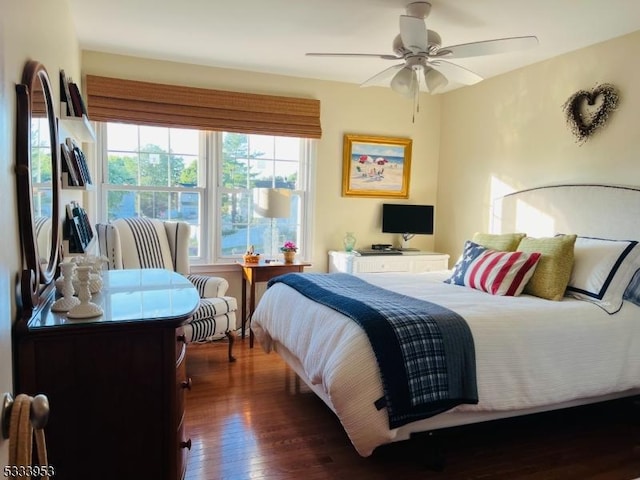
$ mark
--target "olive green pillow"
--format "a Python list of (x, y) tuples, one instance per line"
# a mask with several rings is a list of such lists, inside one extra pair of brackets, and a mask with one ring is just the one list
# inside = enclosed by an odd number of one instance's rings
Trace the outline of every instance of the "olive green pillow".
[(571, 276), (574, 260), (574, 246), (577, 235), (560, 235), (555, 237), (539, 238), (526, 237), (521, 240), (517, 250), (527, 253), (538, 252), (542, 254), (532, 277), (525, 287), (524, 293), (551, 300), (558, 300), (562, 299)]
[(473, 235), (472, 241), (475, 243), (490, 249), (500, 251), (507, 251), (512, 252), (516, 250), (520, 242), (527, 234), (521, 233), (491, 234), (487, 233), (480, 233), (478, 232)]

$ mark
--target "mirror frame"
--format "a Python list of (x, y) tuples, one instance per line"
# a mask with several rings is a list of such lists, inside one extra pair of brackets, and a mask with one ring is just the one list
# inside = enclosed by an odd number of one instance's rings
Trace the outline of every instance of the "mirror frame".
[[(27, 62), (23, 71), (22, 84), (16, 84), (17, 104), (16, 149), (16, 171), (20, 238), (22, 247), (23, 267), (20, 283), (23, 316), (30, 315), (33, 310), (47, 301), (51, 293), (58, 265), (61, 232), (59, 206), (60, 184), (60, 173), (59, 146), (57, 128), (57, 120), (54, 109), (53, 95), (48, 74), (43, 64), (33, 60)], [(49, 123), (52, 169), (51, 173), (52, 193), (50, 252), (46, 263), (40, 261), (34, 223), (33, 190), (31, 168), (31, 126), (33, 110), (33, 93), (38, 81), (42, 87)]]

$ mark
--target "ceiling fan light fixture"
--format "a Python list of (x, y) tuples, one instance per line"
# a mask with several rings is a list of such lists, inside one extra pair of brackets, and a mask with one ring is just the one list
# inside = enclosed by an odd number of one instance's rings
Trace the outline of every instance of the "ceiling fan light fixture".
[(442, 74), (438, 71), (432, 68), (426, 67), (424, 75), (425, 79), (425, 83), (429, 92), (432, 93), (438, 93), (442, 89), (447, 86), (448, 82), (447, 78)]
[(390, 84), (393, 91), (409, 98), (413, 98), (418, 87), (417, 81), (418, 82), (416, 73), (412, 67), (404, 67), (397, 72), (392, 79)]

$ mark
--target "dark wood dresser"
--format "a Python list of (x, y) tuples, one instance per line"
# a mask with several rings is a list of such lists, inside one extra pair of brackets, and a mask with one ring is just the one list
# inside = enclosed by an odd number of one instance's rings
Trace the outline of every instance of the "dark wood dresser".
[(17, 325), (15, 335), (16, 390), (33, 395), (43, 393), (48, 396), (50, 405), (49, 421), (45, 430), (50, 463), (60, 480), (88, 479), (182, 479), (185, 474), (187, 452), (191, 444), (184, 427), (184, 390), (191, 387), (185, 368), (185, 344), (181, 325), (197, 308), (199, 300), (197, 290), (183, 277), (169, 270), (117, 270), (105, 272), (104, 287), (93, 301), (103, 307), (104, 315), (96, 318), (72, 320), (50, 311), (50, 303), (23, 325)]

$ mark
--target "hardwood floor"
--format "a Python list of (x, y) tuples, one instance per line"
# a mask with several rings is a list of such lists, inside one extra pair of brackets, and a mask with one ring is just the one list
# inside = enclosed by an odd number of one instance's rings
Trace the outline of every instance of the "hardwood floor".
[(186, 477), (191, 480), (296, 479), (308, 480), (325, 479), (425, 479), (540, 480), (555, 479), (628, 480), (640, 477), (640, 408), (629, 401), (617, 401), (606, 404), (444, 431), (437, 435), (446, 457), (445, 469), (439, 473), (425, 466), (432, 450), (422, 441), (402, 442), (379, 448), (371, 457), (363, 458), (356, 453), (335, 416), (296, 376), (276, 354), (265, 354), (259, 346), (249, 350), (247, 338), (237, 341), (234, 351), (238, 360), (234, 363), (226, 363), (226, 343), (188, 345), (187, 370), (193, 381), (192, 390), (187, 394), (186, 423), (192, 442)]

